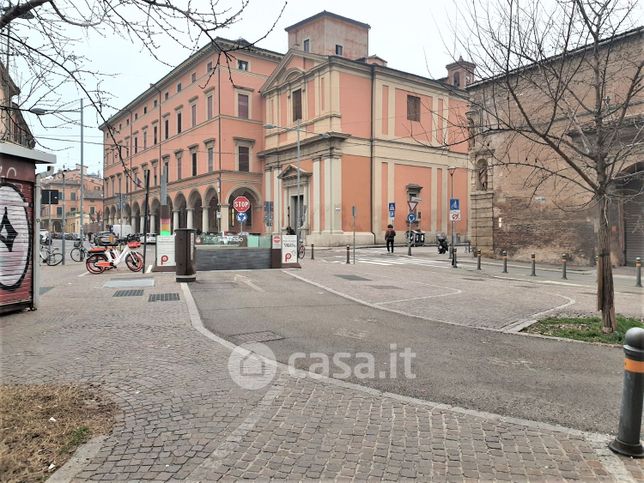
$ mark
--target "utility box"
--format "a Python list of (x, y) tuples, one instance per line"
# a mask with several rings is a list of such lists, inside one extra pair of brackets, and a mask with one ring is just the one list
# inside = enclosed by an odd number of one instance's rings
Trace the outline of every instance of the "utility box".
[(196, 234), (196, 229), (178, 228), (175, 231), (175, 249), (176, 279), (177, 282), (192, 282), (196, 281), (196, 246), (195, 242)]

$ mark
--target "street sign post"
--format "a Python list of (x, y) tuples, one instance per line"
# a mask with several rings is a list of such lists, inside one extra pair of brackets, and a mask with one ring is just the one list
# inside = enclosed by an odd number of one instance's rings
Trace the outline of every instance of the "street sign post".
[(415, 222), (416, 221), (416, 217), (415, 213), (411, 212), (410, 212), (407, 217), (407, 220), (410, 224)]
[(240, 223), (240, 233), (243, 232), (243, 226), (246, 221), (248, 218), (248, 217), (247, 213), (243, 212), (239, 212), (238, 214), (237, 212), (236, 218)]
[(454, 211), (450, 211), (449, 217), (451, 222), (457, 222), (461, 221), (461, 214), (460, 210), (452, 210)]
[(414, 201), (410, 200), (408, 203), (409, 211), (414, 213), (418, 204), (418, 201)]
[(460, 201), (459, 199), (451, 198), (450, 201), (450, 211), (460, 211)]
[(389, 202), (388, 205), (389, 214), (389, 218), (395, 218), (395, 211), (396, 207), (395, 206), (395, 202)]

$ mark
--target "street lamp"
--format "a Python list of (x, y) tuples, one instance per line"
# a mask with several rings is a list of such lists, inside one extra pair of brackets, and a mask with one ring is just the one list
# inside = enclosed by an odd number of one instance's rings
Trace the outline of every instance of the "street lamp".
[[(452, 218), (451, 223), (451, 254), (452, 266), (455, 267), (454, 247), (455, 241), (454, 226), (454, 222)], [(456, 166), (449, 166), (448, 171), (450, 176), (451, 186), (451, 192), (450, 201), (454, 196), (454, 174), (456, 170)]]
[(297, 190), (296, 213), (296, 237), (297, 241), (296, 245), (299, 253), (300, 240), (301, 232), (300, 234), (301, 220), (300, 207), (301, 185), (300, 171), (301, 159), (301, 144), (300, 139), (301, 121), (299, 118), (296, 122), (296, 126), (291, 128), (286, 128), (271, 124), (265, 124), (264, 129), (273, 129), (278, 128), (287, 131), (291, 131), (295, 130), (297, 133), (297, 160), (296, 164), (297, 168)]

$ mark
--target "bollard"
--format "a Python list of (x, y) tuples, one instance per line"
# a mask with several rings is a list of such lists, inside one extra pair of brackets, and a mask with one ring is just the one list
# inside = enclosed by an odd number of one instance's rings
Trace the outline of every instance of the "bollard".
[(314, 244), (311, 244), (311, 260), (314, 260)]
[(635, 261), (636, 269), (636, 287), (642, 287), (641, 274), (641, 261), (640, 257), (636, 257), (636, 263)]
[(453, 250), (452, 264), (452, 268), (457, 268), (457, 249), (455, 246)]
[(477, 251), (477, 270), (481, 270), (481, 251), (479, 248)]
[(562, 279), (568, 280), (567, 279), (567, 256), (564, 252), (564, 254), (562, 254)]
[(618, 434), (616, 438), (608, 445), (611, 450), (620, 454), (637, 458), (644, 458), (644, 448), (640, 441), (641, 423), (644, 392), (644, 329), (638, 328), (631, 328), (625, 333), (624, 344), (625, 359), (624, 364), (624, 380)]
[(346, 264), (350, 264), (350, 247), (348, 244), (346, 247)]
[(536, 256), (533, 252), (531, 255), (531, 276), (536, 276)]
[(503, 251), (502, 253), (503, 259), (503, 269), (502, 273), (508, 273), (507, 266), (507, 251)]

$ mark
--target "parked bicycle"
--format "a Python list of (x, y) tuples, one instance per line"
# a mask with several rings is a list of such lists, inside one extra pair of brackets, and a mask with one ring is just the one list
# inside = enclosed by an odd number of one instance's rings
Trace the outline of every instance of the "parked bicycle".
[(300, 240), (298, 250), (298, 259), (304, 259), (305, 255), (305, 250), (306, 252), (304, 241), (302, 240)]
[(89, 255), (86, 260), (86, 267), (89, 272), (93, 274), (100, 274), (107, 270), (116, 268), (124, 261), (129, 269), (134, 272), (140, 272), (143, 268), (143, 255), (133, 250), (140, 247), (141, 243), (128, 236), (127, 238), (118, 240), (116, 246), (97, 246), (89, 249)]
[(49, 266), (53, 266), (57, 265), (61, 263), (63, 259), (62, 253), (58, 252), (58, 249), (51, 246), (52, 245), (46, 244), (48, 245), (41, 245), (39, 254), (41, 261), (46, 263)]
[(87, 258), (89, 252), (84, 246), (82, 241), (76, 241), (73, 248), (70, 253), (70, 257), (76, 262), (81, 262)]

